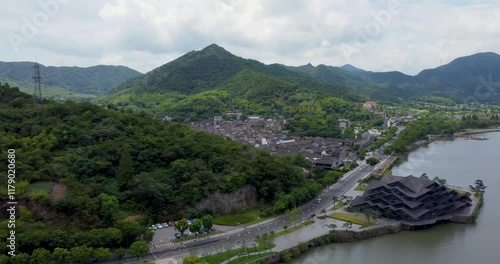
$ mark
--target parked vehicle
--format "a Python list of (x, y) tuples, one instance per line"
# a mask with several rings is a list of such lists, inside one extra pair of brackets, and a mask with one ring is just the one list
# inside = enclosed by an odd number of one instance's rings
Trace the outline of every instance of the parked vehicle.
[(169, 226), (166, 222), (161, 225), (165, 228), (168, 228)]
[(179, 239), (180, 237), (181, 239), (181, 237), (180, 233), (175, 233), (175, 237)]
[(158, 229), (162, 229), (163, 227), (163, 225), (159, 223), (157, 223), (156, 226)]

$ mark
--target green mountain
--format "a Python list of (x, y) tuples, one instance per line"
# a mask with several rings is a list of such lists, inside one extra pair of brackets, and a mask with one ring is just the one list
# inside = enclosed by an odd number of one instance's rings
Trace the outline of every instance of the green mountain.
[(358, 92), (377, 100), (394, 102), (400, 98), (421, 100), (430, 97), (450, 99), (457, 103), (472, 101), (487, 103), (500, 103), (500, 55), (488, 51), (488, 53), (479, 53), (474, 55), (458, 58), (447, 64), (434, 69), (424, 70), (414, 77), (397, 71), (389, 72), (373, 72), (358, 70), (348, 66), (336, 67), (321, 65), (314, 67), (310, 64), (303, 66), (289, 68), (306, 74), (325, 83), (335, 85), (341, 84), (352, 88)]
[[(42, 95), (46, 98), (51, 98), (59, 100), (70, 99), (77, 99), (93, 98), (103, 94), (115, 88), (127, 80), (143, 75), (132, 69), (122, 66), (110, 66), (100, 65), (86, 68), (76, 67), (57, 67), (40, 65), (40, 71), (42, 86)], [(0, 62), (0, 82), (18, 86), (24, 92), (32, 94), (34, 85), (32, 79), (34, 62)]]
[(291, 70), (285, 66), (278, 64), (266, 65), (255, 60), (241, 58), (232, 54), (216, 44), (208, 46), (200, 51), (192, 51), (184, 55), (173, 61), (163, 65), (134, 80), (125, 83), (116, 89), (117, 91), (127, 89), (135, 93), (156, 93), (175, 92), (189, 95), (215, 89), (222, 85), (239, 73), (244, 70), (251, 70), (255, 72), (265, 74), (286, 81), (297, 84), (308, 89), (324, 92), (333, 95), (339, 95), (343, 94), (352, 99), (361, 99), (361, 97), (349, 88), (341, 86), (332, 86), (321, 83), (305, 74), (301, 74)]
[(308, 93), (313, 98), (318, 99), (335, 96), (350, 101), (361, 102), (368, 99), (344, 85), (330, 85), (282, 65), (276, 64), (266, 65), (255, 60), (245, 59), (234, 55), (219, 46), (213, 44), (200, 51), (193, 51), (186, 54), (133, 80), (128, 81), (121, 85), (109, 95), (100, 98), (94, 101), (102, 105), (110, 103), (122, 107), (128, 107), (161, 116), (168, 115), (179, 121), (204, 119), (211, 118), (215, 115), (222, 115), (228, 111), (240, 111), (246, 114), (259, 114), (267, 116), (293, 116), (299, 104), (308, 102)]

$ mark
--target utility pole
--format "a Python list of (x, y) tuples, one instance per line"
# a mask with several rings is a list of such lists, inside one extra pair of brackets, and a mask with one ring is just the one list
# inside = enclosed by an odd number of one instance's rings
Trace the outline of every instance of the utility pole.
[(34, 81), (35, 86), (34, 87), (34, 96), (35, 102), (40, 103), (42, 103), (41, 84), (41, 78), (40, 74), (39, 65), (38, 63), (35, 63), (33, 67), (33, 74), (32, 78)]

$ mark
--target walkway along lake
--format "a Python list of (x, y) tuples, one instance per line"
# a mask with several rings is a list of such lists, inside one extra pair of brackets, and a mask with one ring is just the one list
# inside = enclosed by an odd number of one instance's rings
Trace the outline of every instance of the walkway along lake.
[(436, 141), (425, 147), (420, 148), (409, 154), (406, 161), (392, 169), (394, 175), (406, 176), (411, 174), (417, 177), (426, 172), (431, 179), (435, 177), (445, 178), (450, 185), (466, 187), (473, 184), (476, 179), (482, 179), (486, 187), (485, 200), (475, 224), (443, 224), (428, 229), (415, 231), (402, 231), (396, 234), (350, 243), (331, 244), (320, 248), (312, 249), (302, 256), (292, 262), (296, 264), (359, 263), (382, 264), (394, 263), (417, 264), (434, 264), (451, 263), (455, 264), (486, 263), (498, 263), (500, 256), (500, 193), (500, 133), (478, 134), (490, 139), (485, 141), (457, 139), (450, 141)]

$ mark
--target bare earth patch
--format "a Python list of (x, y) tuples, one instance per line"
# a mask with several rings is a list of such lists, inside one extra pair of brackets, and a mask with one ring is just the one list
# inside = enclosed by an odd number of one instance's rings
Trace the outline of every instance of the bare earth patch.
[(51, 193), (52, 198), (54, 201), (58, 201), (63, 199), (65, 195), (67, 187), (59, 183), (53, 183)]

